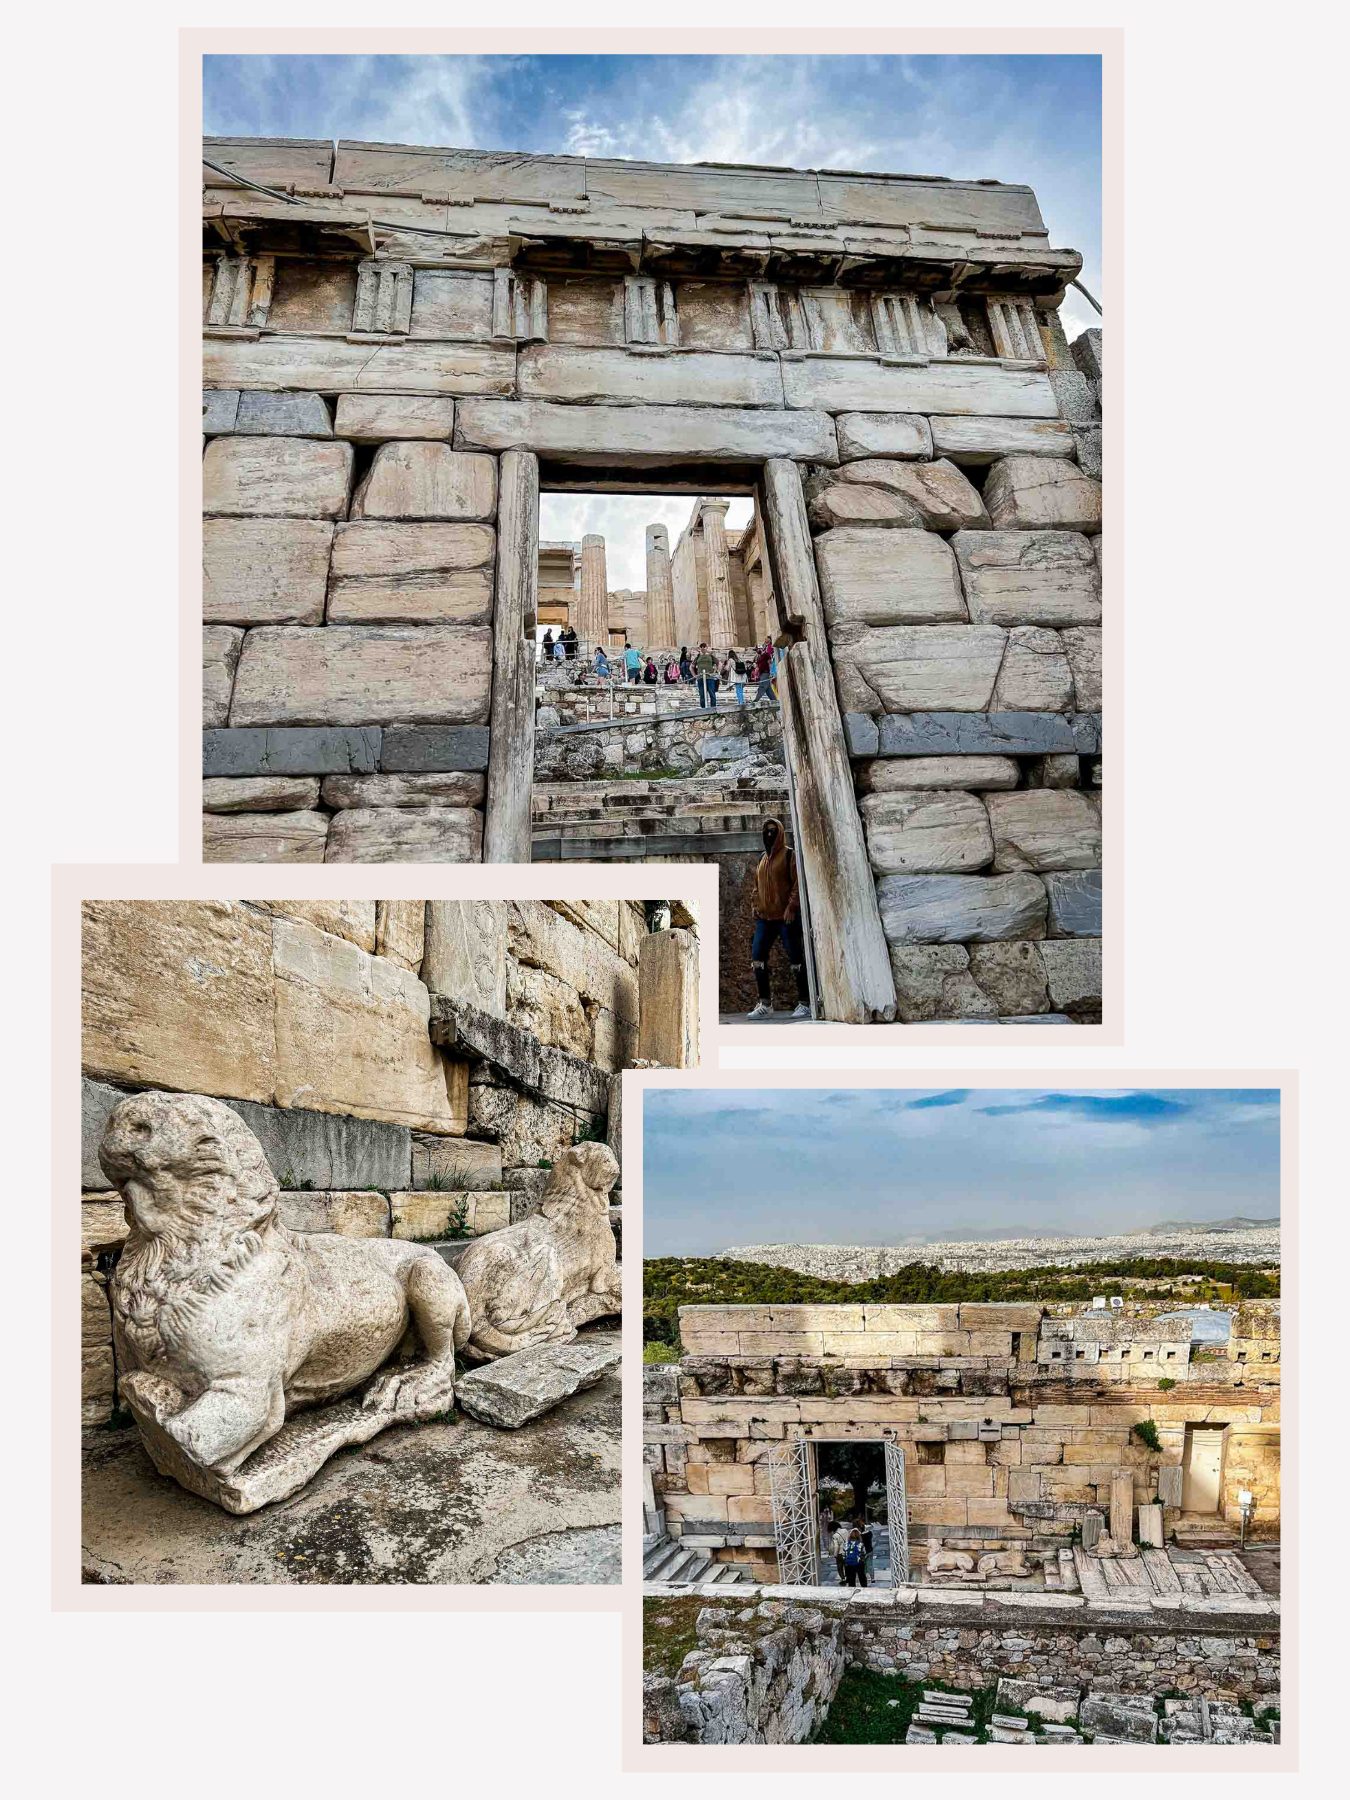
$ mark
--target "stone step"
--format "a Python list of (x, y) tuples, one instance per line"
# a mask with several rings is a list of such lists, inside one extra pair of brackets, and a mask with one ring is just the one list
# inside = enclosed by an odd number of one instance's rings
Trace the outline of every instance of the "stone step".
[(644, 1556), (642, 1567), (642, 1576), (644, 1580), (666, 1580), (665, 1570), (674, 1564), (675, 1560), (688, 1553), (682, 1551), (677, 1541), (666, 1539)]

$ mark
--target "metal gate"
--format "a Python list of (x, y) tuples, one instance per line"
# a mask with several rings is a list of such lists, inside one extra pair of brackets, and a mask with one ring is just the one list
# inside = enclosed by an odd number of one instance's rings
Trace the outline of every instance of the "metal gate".
[(892, 1587), (909, 1582), (908, 1514), (903, 1449), (898, 1441), (887, 1437), (884, 1444), (890, 1577)]
[(805, 1439), (791, 1437), (773, 1448), (768, 1458), (779, 1575), (779, 1582), (785, 1585), (816, 1585), (818, 1575), (815, 1512), (813, 1501), (810, 1458), (812, 1445)]

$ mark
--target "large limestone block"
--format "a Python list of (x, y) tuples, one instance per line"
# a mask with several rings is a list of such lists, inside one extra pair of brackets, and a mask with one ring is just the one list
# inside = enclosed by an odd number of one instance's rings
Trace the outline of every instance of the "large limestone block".
[(276, 1083), (271, 918), (237, 901), (92, 901), (82, 907), (83, 1069), (94, 1080), (186, 1090), (271, 1102)]
[(384, 900), (376, 902), (376, 936), (375, 949), (377, 954), (390, 957), (414, 973), (419, 973), (424, 953), (426, 902), (419, 900)]
[(1103, 701), (1103, 658), (1101, 629), (1092, 627), (1070, 627), (1060, 634), (1074, 682), (1075, 709), (1082, 712), (1100, 712)]
[(306, 810), (289, 812), (268, 811), (256, 813), (204, 813), (202, 825), (202, 861), (219, 864), (230, 863), (301, 864), (323, 862), (329, 822), (324, 813)]
[[(489, 1192), (500, 1188), (504, 1179), (501, 1145), (463, 1138), (452, 1139), (414, 1134), (412, 1141), (412, 1191), (432, 1191), (431, 1182), (439, 1189), (478, 1192)], [(541, 1185), (546, 1172), (539, 1171)]]
[(1068, 711), (1073, 707), (1074, 688), (1069, 665), (1058, 632), (1040, 627), (1015, 627), (1009, 632), (1007, 646), (991, 703), (994, 711)]
[(1084, 870), (1100, 868), (1102, 843), (1100, 810), (1092, 797), (1079, 791), (1046, 788), (991, 796), (988, 803), (995, 848), (994, 868), (1001, 872), (1024, 870)]
[(928, 420), (920, 415), (893, 413), (852, 413), (843, 415), (836, 421), (841, 462), (874, 457), (897, 457), (909, 460), (927, 460), (933, 456), (933, 438)]
[(697, 1068), (700, 1058), (699, 1001), (699, 948), (697, 935), (684, 929), (649, 933), (640, 944), (638, 975), (640, 1000), (638, 1056), (642, 1061), (668, 1068)]
[(521, 350), (518, 359), (518, 390), (523, 400), (621, 405), (627, 402), (668, 406), (753, 407), (782, 408), (783, 390), (777, 357), (681, 351), (658, 355), (617, 348), (584, 348), (538, 344)]
[(463, 1377), (458, 1385), (457, 1402), (472, 1416), (489, 1424), (514, 1430), (543, 1415), (575, 1393), (587, 1390), (620, 1366), (620, 1345), (615, 1335), (577, 1340), (570, 1343), (542, 1345), (506, 1356)]
[(346, 941), (301, 922), (278, 918), (273, 923), (276, 1031), (276, 1104), (385, 1120), (437, 1135), (462, 1135), (467, 1125), (466, 1102), (456, 1067), (431, 1043), (429, 1033), (430, 999), (423, 982), (388, 958), (373, 956)]
[(482, 774), (452, 771), (437, 774), (330, 776), (322, 780), (323, 805), (339, 810), (355, 807), (425, 807), (429, 806), (482, 807), (487, 782)]
[(775, 457), (822, 464), (835, 464), (838, 454), (833, 420), (823, 413), (657, 405), (637, 406), (575, 406), (536, 401), (471, 401), (460, 404), (456, 428), (456, 447), (499, 451), (522, 447), (543, 456), (564, 456), (581, 465), (662, 466), (668, 463), (716, 461), (757, 463)]
[(283, 1189), (279, 1196), (278, 1211), (280, 1222), (290, 1230), (302, 1233), (327, 1233), (356, 1238), (387, 1238), (391, 1236), (389, 1201), (380, 1192), (331, 1190), (318, 1192)]
[(287, 394), (265, 391), (241, 393), (233, 430), (237, 434), (261, 436), (295, 436), (328, 439), (334, 435), (328, 409), (318, 394)]
[(953, 1019), (996, 1019), (997, 1006), (970, 975), (970, 952), (961, 944), (894, 944), (890, 945), (890, 959), (896, 987), (898, 1019), (906, 1023)]
[(522, 901), (507, 904), (507, 954), (522, 966), (547, 972), (575, 990), (584, 1003), (595, 1004), (636, 1030), (639, 1019), (639, 985), (637, 972), (594, 932), (583, 930), (542, 902)]
[(983, 466), (1010, 455), (1064, 457), (1073, 455), (1074, 439), (1072, 427), (1060, 419), (1025, 419), (956, 416), (934, 418), (930, 421), (935, 454), (963, 466)]
[(240, 655), (230, 713), (231, 726), (286, 725), (360, 725), (390, 722), (464, 724), (483, 723), (488, 717), (492, 659), (491, 628), (430, 625), (421, 627), (393, 626), (263, 627), (249, 633)]
[(883, 794), (905, 790), (963, 789), (972, 791), (1009, 790), (1018, 787), (1019, 766), (1013, 757), (948, 755), (880, 758), (859, 765), (855, 772), (856, 785), (860, 794)]
[(1050, 627), (1101, 624), (1101, 579), (1090, 541), (1081, 534), (1055, 531), (997, 531), (957, 534), (952, 539), (971, 619), (981, 623), (1009, 626), (1028, 624)]
[(241, 630), (230, 626), (206, 625), (202, 632), (203, 706), (203, 725), (205, 729), (223, 727), (227, 721), (237, 667), (245, 633)]
[(481, 861), (483, 813), (476, 809), (448, 806), (353, 807), (334, 814), (329, 828), (325, 856), (327, 862), (377, 863), (390, 862), (425, 863), (461, 863)]
[(985, 866), (993, 857), (993, 844), (985, 805), (970, 793), (899, 791), (865, 796), (860, 803), (871, 865), (878, 874), (907, 873), (913, 874), (969, 872)]
[(1000, 1016), (1021, 1018), (1050, 1011), (1045, 970), (1038, 943), (1024, 942), (974, 943), (969, 950), (972, 977), (993, 1002)]
[(383, 1193), (408, 1186), (411, 1157), (411, 1134), (406, 1127), (371, 1119), (227, 1100), (226, 1104), (242, 1118), (262, 1144), (270, 1166), (288, 1189), (347, 1193), (356, 1191), (379, 1200), (384, 1210), (384, 1235), (388, 1236), (388, 1210)]
[(411, 439), (426, 442), (451, 439), (453, 431), (455, 401), (448, 397), (414, 395), (342, 394), (337, 397), (335, 435), (355, 442), (380, 443), (390, 439)]
[(871, 528), (924, 529), (924, 522), (916, 507), (900, 495), (876, 486), (838, 482), (832, 475), (812, 477), (806, 492), (808, 517), (812, 530), (818, 532), (857, 526)]
[(470, 1003), (494, 1019), (507, 1018), (507, 939), (508, 903), (500, 899), (428, 900), (422, 977), (431, 992)]
[(468, 726), (394, 727), (383, 732), (378, 765), (386, 772), (431, 773), (486, 770), (489, 758), (489, 730), (485, 725)]
[(1031, 874), (985, 875), (884, 876), (877, 882), (877, 901), (889, 945), (977, 942), (1044, 937), (1047, 898), (1043, 884)]
[(926, 414), (965, 414), (1054, 419), (1058, 412), (1054, 390), (1047, 375), (957, 361), (940, 362), (921, 367), (883, 365), (860, 359), (815, 357), (782, 365), (786, 406), (833, 412), (902, 412)]
[(327, 618), (330, 624), (368, 622), (421, 624), (442, 621), (486, 626), (492, 613), (492, 569), (496, 536), (490, 527), (481, 524), (397, 523), (364, 519), (339, 525), (335, 536), (327, 597)]
[(932, 624), (967, 620), (967, 613), (954, 554), (943, 539), (926, 531), (875, 532), (860, 527), (829, 530), (815, 540), (814, 550), (827, 626), (858, 624), (876, 626)]
[(208, 778), (203, 781), (203, 810), (210, 813), (283, 812), (312, 809), (319, 804), (320, 783), (317, 777), (295, 776), (261, 776), (240, 778)]
[(514, 391), (515, 349), (455, 343), (350, 344), (334, 338), (287, 336), (254, 341), (207, 339), (203, 345), (203, 379), (215, 387), (230, 389), (310, 390), (326, 393), (358, 390), (446, 395), (505, 395)]
[(1013, 455), (994, 463), (985, 484), (984, 496), (995, 529), (1080, 531), (1089, 534), (1100, 532), (1102, 520), (1101, 484), (1072, 462), (1066, 459)]
[(1045, 883), (1048, 893), (1050, 934), (1054, 937), (1100, 937), (1102, 933), (1102, 886), (1100, 869), (1090, 871), (1047, 874)]
[[(303, 921), (326, 933), (341, 937), (370, 953), (376, 952), (377, 901), (361, 899), (287, 899), (283, 900), (254, 900), (253, 904), (274, 915)], [(330, 1185), (344, 1185), (339, 1181)]]
[(1049, 995), (1053, 1007), (1071, 1015), (1100, 1015), (1102, 1003), (1102, 945), (1100, 939), (1078, 938), (1047, 939), (1040, 947), (1046, 971)]
[(203, 521), (203, 617), (206, 622), (238, 626), (273, 624), (317, 625), (323, 621), (325, 592), (334, 527), (330, 520), (310, 519), (209, 518)]
[(868, 459), (847, 464), (829, 480), (847, 485), (864, 484), (887, 491), (908, 502), (917, 515), (917, 523), (930, 532), (952, 532), (964, 529), (988, 529), (989, 519), (979, 493), (955, 465), (948, 461), (906, 462), (888, 459)]
[(444, 443), (392, 442), (379, 447), (369, 472), (352, 501), (352, 519), (384, 519), (474, 521), (490, 520), (496, 508), (496, 458), (457, 452)]
[(510, 1225), (510, 1194), (504, 1191), (437, 1190), (401, 1192), (391, 1195), (392, 1235), (397, 1239), (420, 1241), (479, 1236)]
[(253, 515), (334, 519), (345, 517), (353, 467), (351, 444), (286, 438), (258, 439), (230, 437), (211, 440), (203, 459), (203, 511), (209, 515)]
[(989, 707), (1005, 648), (1006, 633), (991, 626), (891, 626), (873, 629), (863, 625), (847, 625), (831, 631), (830, 640), (842, 711), (892, 713), (933, 710), (983, 712)]

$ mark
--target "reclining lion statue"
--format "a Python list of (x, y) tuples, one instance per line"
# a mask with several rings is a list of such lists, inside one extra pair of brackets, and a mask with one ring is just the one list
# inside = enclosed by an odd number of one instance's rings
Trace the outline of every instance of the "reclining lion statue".
[[(469, 1339), (470, 1311), (460, 1279), (431, 1248), (390, 1239), (294, 1233), (278, 1219), (279, 1187), (257, 1138), (228, 1106), (201, 1095), (143, 1092), (120, 1102), (108, 1118), (99, 1153), (100, 1164), (125, 1201), (130, 1232), (110, 1286), (119, 1388), (160, 1471), (237, 1512), (296, 1490), (341, 1443), (366, 1440), (386, 1424), (427, 1420), (449, 1409), (454, 1397), (455, 1353)], [(231, 1477), (294, 1416), (346, 1396), (370, 1381), (345, 1431), (310, 1449), (308, 1472), (250, 1502), (218, 1479)], [(383, 1367), (409, 1337), (416, 1339), (421, 1356)]]
[(460, 1257), (457, 1269), (471, 1308), (472, 1326), (463, 1356), (470, 1361), (489, 1361), (539, 1344), (571, 1342), (581, 1324), (622, 1309), (614, 1236), (608, 1220), (608, 1197), (619, 1172), (618, 1160), (604, 1143), (581, 1144), (561, 1153), (551, 1170), (538, 1209), (522, 1222), (478, 1238)]

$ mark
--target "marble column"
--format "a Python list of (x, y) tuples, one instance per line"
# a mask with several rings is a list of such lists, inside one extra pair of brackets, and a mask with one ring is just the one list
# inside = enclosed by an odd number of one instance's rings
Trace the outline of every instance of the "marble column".
[(599, 535), (585, 535), (582, 541), (581, 564), (581, 580), (578, 633), (586, 656), (592, 656), (597, 645), (608, 645), (608, 599), (605, 538)]
[(723, 651), (733, 646), (736, 640), (735, 615), (730, 585), (725, 525), (728, 502), (704, 500), (701, 507), (701, 519), (704, 533), (710, 646), (716, 651)]
[(673, 585), (667, 528), (662, 525), (649, 525), (646, 532), (647, 602), (647, 626), (651, 647), (658, 650), (677, 649)]

